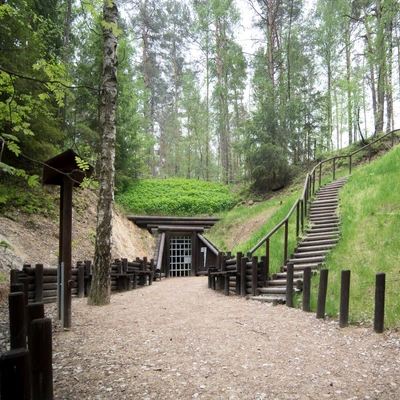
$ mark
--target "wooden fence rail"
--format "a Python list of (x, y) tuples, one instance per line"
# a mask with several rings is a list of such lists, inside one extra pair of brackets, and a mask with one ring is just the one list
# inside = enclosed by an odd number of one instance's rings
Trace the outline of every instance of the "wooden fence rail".
[[(27, 263), (22, 270), (11, 270), (10, 277), (10, 292), (21, 291), (25, 292), (25, 301), (27, 304), (37, 302), (49, 303), (57, 301), (58, 273), (58, 268), (44, 268), (42, 264), (37, 264), (33, 267)], [(138, 284), (142, 286), (147, 284), (151, 285), (154, 279), (155, 265), (153, 260), (136, 258), (132, 261), (115, 259), (111, 266), (111, 291), (136, 289)], [(91, 285), (93, 266), (91, 261), (78, 261), (76, 268), (72, 268), (71, 273), (72, 287), (71, 291), (72, 297), (83, 297), (89, 295)]]
[(224, 290), (225, 295), (232, 293), (243, 296), (250, 295), (254, 296), (258, 294), (258, 288), (263, 287), (266, 279), (265, 270), (265, 257), (261, 257), (261, 261), (255, 256), (250, 259), (244, 256), (240, 251), (234, 259), (230, 254), (219, 253), (217, 259), (217, 264), (208, 268), (208, 288)]
[[(38, 303), (26, 304), (24, 291), (9, 293), (9, 302), (10, 344), (10, 350), (0, 356), (0, 399), (27, 400), (53, 400), (52, 343), (52, 334), (51, 319), (44, 317), (44, 303)], [(19, 285), (22, 290), (23, 285)]]

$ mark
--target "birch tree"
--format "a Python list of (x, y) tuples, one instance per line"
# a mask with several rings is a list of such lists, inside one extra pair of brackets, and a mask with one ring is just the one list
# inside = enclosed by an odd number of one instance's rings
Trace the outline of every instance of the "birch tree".
[(103, 76), (101, 98), (101, 161), (99, 181), (100, 187), (97, 214), (97, 222), (93, 278), (88, 304), (95, 305), (105, 305), (110, 303), (111, 285), (110, 275), (111, 261), (112, 229), (113, 220), (115, 160), (116, 126), (117, 73), (117, 36), (118, 8), (115, 0), (104, 0), (103, 9), (103, 32), (104, 44), (103, 67)]

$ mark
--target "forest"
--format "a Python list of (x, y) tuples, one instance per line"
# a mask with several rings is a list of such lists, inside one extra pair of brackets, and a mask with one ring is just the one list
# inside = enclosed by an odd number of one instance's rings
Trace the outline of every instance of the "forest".
[[(114, 4), (118, 9), (118, 23), (113, 29), (118, 41), (116, 144), (116, 185), (121, 191), (132, 179), (182, 177), (231, 184), (250, 184), (263, 190), (277, 187), (288, 179), (293, 167), (303, 162), (319, 158), (322, 154), (393, 128), (400, 91), (400, 3), (395, 0), (185, 0), (145, 0), (123, 1)], [(42, 162), (70, 147), (83, 159), (99, 169), (103, 51), (103, 28), (109, 23), (104, 20), (102, 1), (46, 0), (8, 0), (0, 4), (0, 167), (3, 172), (25, 176), (31, 184), (37, 181)]]

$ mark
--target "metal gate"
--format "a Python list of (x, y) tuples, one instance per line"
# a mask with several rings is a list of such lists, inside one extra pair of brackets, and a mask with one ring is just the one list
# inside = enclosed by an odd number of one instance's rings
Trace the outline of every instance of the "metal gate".
[(187, 276), (191, 276), (191, 257), (192, 253), (191, 244), (191, 236), (171, 236), (170, 243), (170, 277)]

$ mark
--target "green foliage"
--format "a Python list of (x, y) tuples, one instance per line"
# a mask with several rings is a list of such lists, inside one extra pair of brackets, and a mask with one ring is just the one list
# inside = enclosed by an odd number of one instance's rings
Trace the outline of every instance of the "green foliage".
[(140, 180), (130, 185), (127, 190), (116, 196), (116, 201), (123, 206), (127, 212), (151, 215), (192, 216), (220, 212), (231, 208), (234, 204), (234, 199), (228, 186), (199, 180), (175, 179), (166, 179), (164, 180)]
[[(12, 246), (10, 244), (3, 240), (1, 240), (0, 243), (0, 247), (4, 247), (3, 248), (5, 252), (7, 249), (12, 249)], [(0, 282), (2, 281), (1, 278), (2, 277), (0, 273)]]
[(11, 216), (16, 215), (20, 212), (30, 214), (40, 214), (55, 217), (58, 213), (58, 209), (55, 198), (50, 189), (48, 190), (38, 185), (36, 186), (29, 186), (29, 180), (22, 180), (17, 177), (7, 178), (7, 182), (0, 182), (0, 213)]

